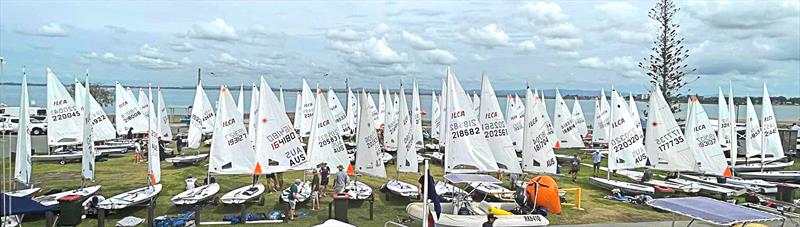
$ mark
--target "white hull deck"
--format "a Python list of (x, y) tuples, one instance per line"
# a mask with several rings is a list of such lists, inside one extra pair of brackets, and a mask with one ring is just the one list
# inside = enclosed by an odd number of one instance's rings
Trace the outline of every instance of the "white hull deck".
[[(302, 183), (301, 184), (298, 188), (297, 198), (296, 199), (298, 203), (302, 203), (307, 201), (310, 197), (312, 189), (311, 187), (311, 183), (310, 181), (306, 181)], [(282, 191), (281, 200), (281, 201), (288, 202), (288, 196), (290, 192), (290, 187), (288, 187)]]
[(733, 168), (735, 172), (739, 173), (740, 172), (745, 172), (768, 171), (774, 171), (783, 169), (794, 165), (794, 160), (787, 162), (781, 162), (763, 163), (765, 164), (759, 163), (751, 163), (739, 165), (735, 165)]
[(261, 196), (265, 190), (265, 185), (258, 183), (254, 185), (247, 185), (231, 191), (222, 196), (220, 199), (224, 204), (242, 204), (249, 201)]
[(136, 189), (116, 195), (101, 202), (98, 205), (99, 208), (110, 210), (117, 210), (122, 209), (141, 204), (148, 202), (159, 194), (162, 189), (162, 184), (156, 184), (154, 185), (148, 186)]
[(495, 201), (509, 201), (507, 202), (513, 201), (514, 198), (513, 193), (515, 192), (499, 185), (491, 183), (485, 183), (469, 182), (468, 184), (470, 188), (482, 195), (487, 196), (484, 198), (489, 198)]
[(206, 201), (214, 197), (215, 194), (219, 192), (220, 188), (219, 183), (214, 183), (206, 185), (200, 186), (193, 189), (182, 192), (172, 197), (171, 200), (175, 205), (190, 205), (200, 203), (198, 202)]
[(204, 160), (210, 155), (206, 154), (197, 154), (195, 155), (186, 155), (178, 156), (170, 158), (166, 158), (165, 161), (174, 164), (172, 165), (187, 164), (195, 165)]
[(594, 185), (610, 190), (617, 189), (622, 190), (623, 194), (630, 195), (638, 195), (642, 194), (647, 195), (655, 195), (655, 190), (652, 186), (648, 186), (632, 183), (620, 181), (594, 177), (590, 177), (589, 182)]
[(700, 193), (709, 194), (714, 194), (721, 195), (727, 197), (737, 196), (745, 193), (747, 190), (736, 190), (728, 188), (723, 187), (716, 185), (703, 182), (692, 181), (684, 179), (669, 179), (668, 181), (679, 184), (687, 185), (688, 184), (694, 184), (700, 189)]
[(5, 193), (6, 195), (16, 197), (28, 197), (32, 195), (40, 190), (40, 188), (30, 188), (28, 189), (23, 189)]
[(403, 197), (417, 197), (419, 193), (419, 190), (417, 186), (411, 184), (396, 180), (391, 180), (382, 186), (392, 194), (397, 195)]
[(800, 183), (800, 171), (766, 171), (764, 172), (748, 172), (738, 173), (737, 176), (746, 179), (758, 179), (770, 181), (783, 182), (791, 182)]
[(363, 200), (368, 199), (371, 195), (372, 197), (373, 190), (371, 187), (359, 181), (352, 181), (348, 183), (348, 184), (345, 188), (345, 190), (349, 196), (350, 200)]
[(100, 185), (96, 185), (94, 186), (86, 187), (73, 190), (65, 191), (48, 195), (46, 195), (34, 198), (33, 200), (42, 203), (42, 205), (50, 207), (58, 204), (58, 199), (64, 196), (71, 195), (79, 195), (85, 197), (93, 195), (99, 191), (102, 186)]
[[(435, 222), (436, 226), (443, 227), (469, 227), (480, 226), (487, 221), (487, 212), (480, 208), (478, 203), (471, 202), (467, 208), (472, 212), (468, 215), (463, 215), (453, 214), (456, 206), (452, 203), (446, 202), (440, 204), (442, 209), (441, 216)], [(499, 227), (518, 227), (547, 226), (551, 223), (546, 218), (537, 214), (529, 215), (496, 215), (497, 219), (492, 226)], [(406, 206), (406, 211), (409, 216), (416, 221), (419, 222), (425, 217), (424, 212), (424, 203), (414, 202)], [(487, 203), (493, 206), (505, 210), (512, 210), (518, 206), (514, 203)], [(433, 210), (433, 204), (428, 204), (429, 210)]]

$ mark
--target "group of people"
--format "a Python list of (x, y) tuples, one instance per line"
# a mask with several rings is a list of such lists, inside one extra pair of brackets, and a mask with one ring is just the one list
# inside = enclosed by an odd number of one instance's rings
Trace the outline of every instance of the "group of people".
[[(308, 199), (311, 201), (311, 211), (320, 210), (320, 197), (326, 197), (328, 192), (327, 190), (327, 186), (330, 180), (329, 176), (331, 171), (327, 164), (328, 163), (322, 163), (316, 168), (311, 171), (312, 175), (310, 184), (311, 192)], [(296, 216), (296, 206), (298, 201), (300, 190), (302, 186), (302, 180), (296, 178), (295, 181), (289, 188), (289, 193), (287, 197), (287, 202), (289, 207), (288, 216), (288, 220), (293, 220)], [(345, 193), (345, 188), (349, 181), (349, 177), (344, 169), (343, 165), (337, 165), (338, 172), (334, 173), (334, 193)]]

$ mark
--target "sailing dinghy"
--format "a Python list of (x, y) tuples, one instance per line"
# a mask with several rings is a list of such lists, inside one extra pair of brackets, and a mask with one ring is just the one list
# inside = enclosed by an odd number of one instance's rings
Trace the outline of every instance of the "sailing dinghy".
[(583, 148), (585, 147), (583, 143), (582, 135), (573, 115), (560, 93), (556, 88), (555, 113), (554, 125), (556, 138), (554, 146), (556, 148)]
[(385, 94), (387, 102), (386, 101), (384, 109), (386, 114), (384, 115), (385, 123), (383, 130), (383, 140), (384, 150), (388, 152), (393, 152), (397, 151), (397, 143), (398, 145), (397, 137), (397, 133), (398, 121), (396, 113), (395, 106), (394, 102), (388, 89), (387, 89)]
[[(109, 210), (118, 210), (152, 201), (160, 193), (162, 186), (160, 183), (161, 174), (160, 163), (160, 154), (158, 144), (158, 135), (159, 133), (158, 122), (152, 102), (152, 98), (150, 98), (148, 108), (148, 116), (152, 116), (148, 120), (148, 140), (147, 147), (148, 151), (147, 164), (147, 169), (148, 177), (147, 186), (119, 194), (102, 201), (98, 205), (99, 208)], [(148, 97), (152, 97), (152, 92), (150, 89)]]
[[(760, 157), (762, 161), (760, 164), (762, 167), (759, 172), (739, 173), (740, 177), (761, 179), (785, 182), (800, 182), (800, 171), (765, 171), (768, 170), (776, 170), (783, 166), (790, 166), (794, 164), (794, 161), (784, 162), (775, 161), (771, 163), (766, 163), (767, 155), (777, 159), (785, 157), (781, 140), (778, 134), (778, 130), (773, 108), (766, 84), (764, 84), (764, 91), (762, 97), (762, 103), (761, 152)], [(751, 167), (759, 164), (746, 164), (741, 166), (737, 166), (737, 170), (746, 171), (751, 168), (742, 169), (742, 166)], [(748, 115), (751, 112), (748, 105)]]
[[(90, 93), (88, 93), (89, 97), (88, 105), (91, 107), (90, 117), (91, 115), (93, 141), (102, 143), (93, 147), (99, 154), (126, 154), (129, 148), (133, 148), (134, 144), (131, 142), (127, 142), (112, 144), (107, 144), (102, 142), (116, 139), (116, 132), (114, 127), (100, 105)], [(74, 88), (75, 94), (75, 102), (80, 109), (86, 108), (87, 101), (83, 100), (85, 95), (87, 95), (87, 89), (76, 79)]]
[[(361, 98), (360, 117), (356, 134), (356, 155), (354, 169), (356, 174), (361, 174), (381, 178), (386, 178), (386, 174), (385, 167), (382, 160), (377, 158), (381, 152), (381, 145), (376, 131), (374, 125), (374, 118), (372, 112), (369, 108), (369, 104), (368, 97), (362, 92)], [(345, 188), (351, 199), (356, 199), (361, 200), (369, 198), (372, 194), (372, 188), (360, 181), (356, 178), (348, 184)]]
[(188, 135), (188, 148), (192, 148), (197, 150), (197, 153), (190, 155), (181, 154), (177, 156), (165, 159), (165, 161), (172, 163), (175, 166), (183, 164), (197, 165), (200, 162), (206, 159), (209, 155), (199, 153), (200, 142), (202, 139), (204, 134), (214, 131), (214, 126), (216, 119), (213, 109), (200, 81), (198, 82), (191, 112)]
[(31, 153), (31, 146), (30, 125), (29, 126), (30, 119), (29, 100), (27, 84), (27, 77), (24, 71), (21, 83), (19, 119), (19, 127), (18, 132), (27, 132), (25, 133), (17, 133), (17, 139), (15, 157), (14, 173), (13, 175), (15, 180), (29, 188), (4, 193), (10, 196), (21, 197), (25, 197), (30, 196), (40, 190), (40, 188), (32, 186), (31, 177), (32, 168)]
[(399, 112), (398, 112), (396, 140), (398, 142), (396, 166), (397, 168), (397, 177), (389, 181), (382, 186), (382, 190), (390, 192), (392, 194), (403, 197), (416, 197), (419, 193), (419, 189), (416, 185), (403, 182), (399, 180), (399, 175), (401, 172), (410, 173), (417, 173), (419, 170), (417, 153), (416, 152), (417, 148), (414, 143), (414, 134), (411, 130), (412, 125), (405, 94), (402, 84), (401, 85), (398, 101)]

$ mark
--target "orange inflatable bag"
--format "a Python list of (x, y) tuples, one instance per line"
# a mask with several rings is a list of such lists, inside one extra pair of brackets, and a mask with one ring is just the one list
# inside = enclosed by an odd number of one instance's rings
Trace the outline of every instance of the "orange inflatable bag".
[(561, 206), (560, 197), (558, 192), (558, 188), (557, 184), (553, 178), (549, 176), (538, 176), (531, 179), (528, 183), (526, 189), (527, 192), (531, 201), (535, 201), (537, 206), (545, 207), (549, 213), (560, 215), (561, 211)]

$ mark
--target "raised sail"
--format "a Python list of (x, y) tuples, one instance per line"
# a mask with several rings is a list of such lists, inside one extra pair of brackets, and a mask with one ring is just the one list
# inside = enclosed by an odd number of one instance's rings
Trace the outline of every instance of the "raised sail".
[(362, 91), (361, 105), (361, 110), (359, 122), (360, 127), (357, 130), (356, 147), (355, 170), (360, 173), (376, 177), (386, 178), (386, 173), (383, 161), (378, 158), (378, 156), (381, 152), (381, 145), (378, 138), (378, 135), (375, 129), (373, 120), (372, 111), (368, 108), (369, 104), (368, 97)]
[(385, 104), (385, 124), (383, 132), (384, 136), (384, 145), (386, 149), (391, 150), (396, 149), (398, 145), (397, 140), (397, 131), (398, 121), (395, 114), (396, 112), (394, 109), (394, 103), (390, 93), (388, 89), (385, 94), (387, 102)]
[(447, 105), (446, 109), (447, 121), (446, 141), (447, 151), (445, 154), (445, 173), (497, 172), (499, 170), (496, 164), (497, 163), (482, 132), (478, 118), (478, 114), (474, 111), (470, 97), (465, 92), (452, 71), (448, 70), (448, 76)]
[(778, 134), (778, 128), (774, 112), (769, 95), (766, 84), (764, 84), (764, 89), (762, 99), (762, 133), (764, 137), (763, 143), (762, 155), (762, 159), (768, 155), (770, 155), (774, 158), (782, 158), (785, 156), (784, 153), (780, 138)]
[(416, 81), (415, 80), (413, 84), (412, 97), (411, 122), (411, 132), (413, 135), (413, 144), (420, 146), (424, 145), (423, 144), (422, 123), (422, 113), (420, 100), (419, 93)]
[(476, 94), (474, 92), (472, 98), (473, 108), (476, 113), (480, 111), (481, 100), (479, 96)]
[(610, 109), (604, 90), (601, 89), (601, 94), (600, 99), (596, 105), (593, 127), (592, 142), (595, 143), (609, 143), (609, 138), (608, 134), (610, 121), (609, 117), (610, 113), (609, 114)]
[(230, 91), (227, 87), (222, 86), (220, 89), (220, 94), (217, 105), (216, 121), (210, 150), (208, 172), (219, 174), (258, 174), (256, 166), (256, 154), (252, 146), (249, 141), (245, 126), (241, 115)]
[(279, 101), (266, 81), (262, 77), (260, 86), (260, 90), (258, 98), (259, 102), (257, 111), (256, 126), (256, 146), (257, 161), (263, 172), (267, 173), (278, 172), (282, 172), (288, 169), (299, 169), (308, 160), (308, 156), (305, 151), (297, 133), (293, 128), (285, 112), (279, 108), (274, 108), (274, 106), (279, 104)]
[(48, 67), (47, 72), (47, 111), (48, 115), (47, 120), (49, 130), (47, 134), (48, 142), (48, 146), (72, 145), (80, 143), (82, 135), (82, 130), (83, 118), (81, 112), (70, 95), (54, 73)]
[[(251, 94), (250, 107), (248, 125), (248, 137), (255, 148), (256, 144), (258, 135), (257, 136), (257, 131), (256, 127), (258, 123), (260, 118), (259, 113), (259, 103), (260, 93), (257, 85), (255, 84), (252, 85)], [(282, 110), (278, 112), (283, 112)]]
[[(609, 132), (609, 156), (608, 169), (613, 170), (626, 169), (644, 167), (648, 159), (642, 139), (645, 139), (638, 133), (634, 120), (631, 116), (624, 99), (620, 97), (616, 90), (612, 90), (611, 101), (610, 119)], [(693, 161), (688, 163), (693, 165)]]
[(19, 121), (16, 145), (14, 173), (14, 178), (19, 182), (25, 185), (30, 185), (30, 181), (32, 168), (31, 167), (31, 147), (30, 124), (29, 126), (30, 119), (29, 100), (27, 82), (27, 76), (23, 73), (21, 84), (19, 117)]
[[(159, 183), (161, 178), (160, 157), (159, 145), (158, 136), (158, 129), (157, 127), (158, 123), (157, 119), (155, 117), (149, 118), (148, 123), (148, 171), (149, 181), (150, 185), (154, 185)], [(151, 116), (155, 116), (155, 111), (152, 103), (152, 99), (148, 99), (148, 115)], [(146, 97), (152, 97), (152, 92), (149, 87), (149, 95)]]
[(311, 168), (321, 163), (325, 162), (330, 166), (335, 166), (340, 165), (347, 166), (349, 163), (349, 157), (343, 141), (339, 133), (339, 129), (334, 120), (329, 108), (326, 100), (322, 94), (318, 89), (313, 120), (312, 128), (308, 145), (308, 157), (309, 161), (304, 167)]
[(555, 123), (554, 127), (556, 138), (555, 148), (580, 148), (584, 147), (581, 134), (579, 131), (574, 118), (567, 104), (563, 99), (558, 89), (556, 89), (556, 95), (554, 111), (555, 119)]
[[(651, 91), (648, 112), (647, 133), (644, 138), (647, 155), (650, 159), (650, 164), (653, 168), (669, 171), (691, 171), (695, 169), (695, 159), (693, 154), (690, 149), (683, 132), (675, 120), (674, 116), (670, 108), (666, 102), (658, 87), (656, 87)], [(631, 130), (636, 131), (635, 122), (631, 122), (634, 126)], [(623, 145), (628, 142), (624, 141), (617, 141)], [(641, 137), (641, 134), (637, 132), (635, 137)], [(630, 117), (633, 121), (637, 120)]]
[(641, 118), (639, 113), (638, 108), (632, 94), (632, 92), (629, 96), (629, 110), (631, 113), (632, 118), (636, 121), (636, 123), (637, 127), (641, 128)]
[(379, 95), (378, 100), (379, 100), (377, 108), (378, 108), (378, 113), (376, 118), (378, 119), (378, 120), (374, 122), (376, 127), (374, 128), (379, 129), (383, 127), (385, 123), (386, 106), (386, 99), (384, 95), (382, 85), (379, 85)]
[(711, 124), (706, 113), (697, 98), (692, 98), (689, 106), (690, 110), (690, 114), (687, 119), (685, 136), (690, 148), (693, 152), (696, 161), (695, 170), (697, 172), (722, 176), (730, 176), (731, 172), (727, 164), (726, 158), (721, 148), (719, 139), (718, 139), (714, 129)]
[(536, 173), (556, 173), (557, 165), (553, 148), (554, 142), (548, 134), (552, 133), (546, 126), (545, 110), (542, 107), (543, 100), (537, 94), (531, 93), (530, 89), (526, 89), (526, 96), (524, 126), (523, 146), (522, 153), (523, 163), (522, 167), (524, 171)]
[(399, 143), (397, 153), (397, 172), (418, 172), (417, 151), (416, 147), (414, 144), (414, 133), (412, 130), (412, 121), (409, 111), (403, 86), (401, 84), (400, 90), (398, 119), (397, 134)]
[[(284, 93), (282, 87), (282, 85), (279, 89), (279, 101), (281, 110), (285, 113), (285, 104)], [(251, 96), (252, 98), (252, 95)]]
[[(98, 141), (111, 140), (116, 138), (116, 133), (115, 129), (113, 125), (99, 104), (93, 96), (89, 92), (89, 100), (91, 111), (90, 113), (92, 125), (92, 135), (94, 141)], [(76, 81), (75, 86), (75, 99), (76, 103), (79, 108), (85, 108), (85, 104), (86, 102), (82, 99), (85, 95), (86, 90), (82, 84)]]
[(748, 96), (746, 106), (746, 138), (745, 143), (746, 153), (746, 157), (751, 157), (758, 156), (762, 154), (762, 148), (763, 136), (758, 117), (751, 101)]
[(500, 172), (511, 173), (521, 173), (522, 171), (514, 149), (514, 145), (508, 135), (508, 131), (504, 117), (502, 113), (494, 90), (488, 77), (483, 75), (482, 81), (481, 96), (479, 111), (479, 121), (482, 127), (483, 134), (496, 161), (497, 166)]
[(150, 100), (151, 100), (149, 96), (147, 96), (142, 88), (140, 88), (139, 91), (138, 100), (138, 104), (145, 118), (149, 119), (151, 115), (149, 115)]
[(305, 80), (303, 79), (302, 83), (302, 87), (301, 104), (300, 109), (301, 107), (300, 126), (300, 135), (303, 137), (308, 137), (310, 134), (312, 129), (313, 119), (315, 112), (315, 99), (313, 94)]
[(328, 94), (328, 102), (329, 108), (332, 113), (337, 124), (341, 135), (349, 135), (351, 131), (350, 130), (350, 125), (348, 121), (347, 116), (340, 102), (333, 89), (329, 87)]
[[(92, 133), (93, 129), (92, 105), (87, 105), (82, 109), (83, 129), (83, 137), (81, 167), (82, 179), (91, 180), (92, 182), (95, 178), (94, 176), (95, 164), (95, 155), (96, 151), (94, 147), (94, 141)], [(82, 100), (81, 103), (90, 103), (90, 97), (89, 92), (83, 92), (82, 96), (78, 98)], [(87, 89), (90, 88), (88, 76), (87, 76), (85, 81)]]
[(188, 148), (199, 148), (202, 136), (202, 134), (213, 130), (213, 125), (215, 122), (215, 115), (207, 96), (201, 84), (198, 83), (193, 103), (188, 133)]
[(303, 101), (301, 92), (297, 92), (296, 98), (295, 109), (293, 120), (293, 128), (299, 132), (301, 127), (300, 126), (302, 119), (303, 112), (302, 111), (302, 101)]
[[(366, 93), (366, 98), (368, 102), (368, 107), (373, 118), (373, 122), (376, 122), (380, 120), (378, 116), (379, 116), (379, 112), (376, 105), (372, 95), (370, 94), (372, 93)], [(362, 93), (365, 93), (365, 92), (362, 88)], [(372, 124), (373, 126), (374, 127), (375, 125), (376, 124)], [(374, 128), (376, 129), (378, 129), (379, 128)]]
[(169, 120), (170, 116), (167, 112), (167, 107), (164, 100), (163, 95), (160, 88), (157, 89), (158, 97), (158, 114), (159, 128), (160, 132), (159, 135), (162, 141), (171, 141), (172, 137), (172, 132), (170, 126)]
[(146, 132), (148, 121), (144, 116), (135, 99), (129, 92), (131, 90), (127, 90), (117, 81), (115, 89), (115, 119), (117, 134), (125, 136), (129, 129), (133, 127), (133, 133), (137, 133)]
[(236, 106), (238, 111), (242, 118), (243, 120), (244, 116), (244, 96), (243, 83), (240, 87), (240, 88), (237, 105)]
[(519, 96), (513, 97), (509, 94), (507, 103), (508, 111), (507, 122), (509, 129), (509, 136), (513, 142), (515, 151), (522, 152), (523, 148), (523, 142), (525, 123), (525, 106)]
[(349, 124), (349, 130), (347, 134), (347, 135), (351, 135), (354, 134), (358, 126), (358, 117), (359, 111), (358, 109), (359, 105), (355, 95), (353, 94), (351, 89), (348, 88), (347, 99), (347, 120)]
[(573, 117), (577, 127), (582, 139), (587, 137), (588, 136), (588, 130), (581, 106), (576, 96), (574, 102), (572, 112)]
[(718, 139), (720, 140), (720, 144), (729, 145), (731, 140), (730, 133), (731, 128), (729, 128), (734, 126), (733, 125), (730, 117), (730, 113), (728, 109), (728, 105), (725, 99), (721, 88), (719, 88), (718, 105), (718, 120), (717, 125)]
[(441, 123), (441, 113), (440, 104), (435, 92), (435, 90), (432, 94), (432, 100), (431, 105), (432, 113), (431, 118), (430, 135), (432, 139), (439, 139)]

